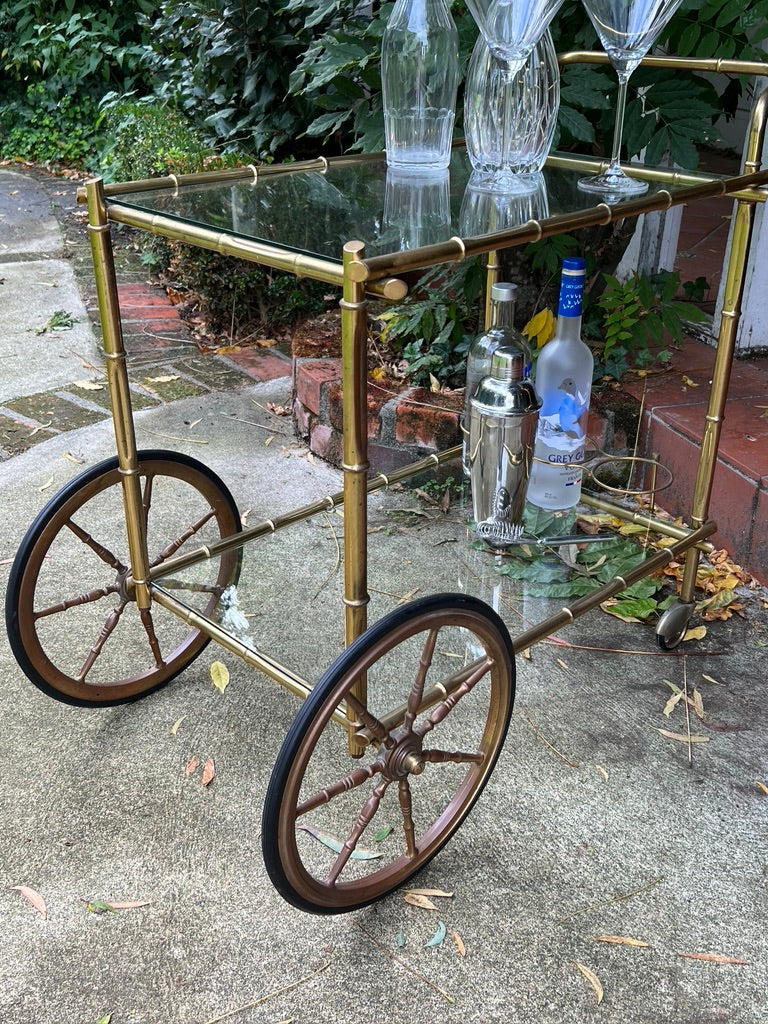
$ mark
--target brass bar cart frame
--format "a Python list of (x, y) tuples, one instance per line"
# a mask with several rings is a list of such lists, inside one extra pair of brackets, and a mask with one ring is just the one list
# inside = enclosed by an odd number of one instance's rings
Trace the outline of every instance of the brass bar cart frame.
[[(88, 183), (79, 198), (88, 204), (89, 226), (116, 443), (116, 459), (87, 473), (58, 496), (32, 526), (10, 578), (15, 610), (8, 613), (12, 647), (28, 675), (48, 693), (75, 704), (115, 703), (142, 695), (182, 670), (209, 637), (304, 700), (304, 707), (288, 734), (269, 788), (264, 814), (263, 847), (268, 870), (279, 891), (297, 907), (328, 914), (362, 906), (398, 886), (438, 852), (462, 822), (487, 781), (506, 733), (514, 690), (514, 656), (671, 561), (686, 557), (680, 602), (658, 624), (659, 643), (669, 649), (680, 641), (690, 618), (699, 553), (716, 527), (707, 517), (734, 347), (754, 206), (764, 201), (768, 172), (759, 170), (768, 112), (768, 91), (754, 105), (741, 174), (730, 179), (630, 165), (631, 173), (667, 187), (614, 207), (604, 202), (586, 210), (530, 220), (513, 229), (367, 258), (363, 242), (347, 241), (340, 261), (319, 257), (136, 208), (126, 199), (150, 191), (250, 181), (358, 165), (376, 157), (343, 158), (161, 178), (104, 186), (99, 178)], [(366, 301), (370, 295), (397, 302), (408, 292), (404, 274), (486, 254), (488, 284), (499, 277), (498, 250), (718, 195), (736, 199), (736, 211), (715, 364), (692, 503), (691, 530), (585, 495), (585, 502), (671, 538), (671, 545), (510, 641), (503, 622), (485, 605), (465, 596), (440, 595), (408, 605), (368, 629), (367, 495), (457, 457), (458, 446), (389, 474), (369, 475), (366, 412)], [(241, 530), (227, 490), (204, 468), (181, 456), (137, 450), (110, 232), (113, 222), (337, 286), (341, 289), (344, 439), (342, 492)], [(346, 651), (315, 686), (226, 628), (213, 617), (226, 584), (237, 580), (240, 549), (248, 542), (344, 504), (344, 603)], [(35, 647), (36, 622), (72, 606), (97, 602), (106, 593), (119, 599), (79, 676), (71, 680), (48, 671), (47, 656)], [(114, 585), (35, 610), (35, 581), (57, 532), (72, 533), (118, 573)], [(156, 662), (150, 672), (124, 685), (90, 692), (84, 678), (127, 605), (134, 603)], [(378, 780), (322, 880), (312, 876), (296, 838), (305, 815), (372, 780)], [(153, 560), (148, 549), (147, 524), (154, 480), (165, 476), (185, 483), (205, 497), (208, 512)], [(367, 877), (340, 878), (357, 855), (357, 844), (391, 783), (397, 789), (405, 852)], [(74, 519), (84, 501), (113, 487), (121, 493), (130, 562), (123, 564)], [(422, 835), (416, 836), (410, 783), (431, 762), (466, 766), (453, 796)], [(369, 708), (367, 677), (379, 661), (395, 655), (418, 636), (420, 654), (403, 702), (375, 714)], [(307, 798), (299, 793), (327, 722), (342, 726), (353, 766), (371, 746), (377, 749), (373, 763), (343, 772)], [(424, 737), (482, 688), (488, 686), (488, 708), (475, 750), (425, 748)], [(439, 631), (453, 626), (476, 638), (478, 654), (434, 685), (428, 678)], [(176, 596), (166, 581), (185, 570), (218, 560), (221, 567), (213, 582), (200, 589), (212, 596), (203, 612)], [(646, 57), (645, 65), (768, 77), (768, 64)], [(155, 605), (169, 612), (193, 631), (170, 659), (162, 655), (151, 610)], [(606, 166), (596, 160), (553, 154), (549, 166), (592, 174)], [(179, 549), (203, 524), (214, 520), (219, 534), (199, 547)], [(560, 57), (563, 66), (581, 62), (608, 63), (605, 54), (574, 53)]]

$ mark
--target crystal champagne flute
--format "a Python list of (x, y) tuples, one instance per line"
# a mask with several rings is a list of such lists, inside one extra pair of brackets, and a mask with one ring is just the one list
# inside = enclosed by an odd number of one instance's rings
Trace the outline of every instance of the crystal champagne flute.
[(643, 194), (648, 188), (648, 183), (628, 176), (619, 164), (626, 101), (627, 85), (630, 77), (682, 1), (678, 0), (583, 0), (587, 13), (618, 76), (619, 86), (612, 154), (609, 167), (600, 174), (580, 179), (579, 186), (582, 190), (603, 194), (608, 201), (618, 201), (621, 197)]

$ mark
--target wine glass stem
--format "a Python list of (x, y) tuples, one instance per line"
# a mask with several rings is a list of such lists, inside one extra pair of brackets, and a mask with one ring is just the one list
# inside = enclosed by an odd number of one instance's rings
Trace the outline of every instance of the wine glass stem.
[(610, 168), (619, 171), (621, 144), (622, 144), (624, 120), (628, 82), (630, 76), (628, 72), (622, 70), (617, 72), (619, 85), (616, 113), (616, 117), (613, 141), (613, 145)]

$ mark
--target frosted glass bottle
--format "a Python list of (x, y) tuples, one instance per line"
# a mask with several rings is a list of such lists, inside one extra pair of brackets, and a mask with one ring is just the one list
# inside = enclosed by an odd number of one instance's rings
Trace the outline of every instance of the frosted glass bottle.
[(591, 351), (581, 339), (581, 328), (585, 262), (582, 258), (563, 259), (556, 331), (554, 338), (545, 345), (538, 357), (534, 382), (536, 393), (541, 402), (534, 457), (527, 495), (528, 501), (542, 509), (557, 510), (572, 508), (580, 499), (588, 414), (594, 363)]
[(532, 356), (530, 346), (514, 325), (517, 291), (517, 284), (504, 282), (491, 285), (491, 312), (489, 328), (474, 339), (468, 351), (465, 390), (465, 405), (462, 423), (462, 467), (465, 475), (470, 476), (468, 441), (470, 401), (482, 379), (490, 374), (493, 353), (502, 346), (520, 351), (523, 357), (522, 379), (530, 378)]
[(459, 74), (458, 34), (446, 0), (397, 0), (390, 16), (382, 38), (381, 69), (387, 164), (396, 168), (417, 167), (445, 168), (449, 165)]
[(548, 30), (532, 51), (521, 70), (495, 56), (482, 35), (478, 36), (470, 61), (465, 87), (464, 106), (464, 131), (468, 156), (475, 171), (487, 176), (488, 188), (498, 189), (524, 187), (514, 176), (535, 173), (542, 169), (552, 144), (558, 116), (560, 96), (560, 77), (555, 48)]

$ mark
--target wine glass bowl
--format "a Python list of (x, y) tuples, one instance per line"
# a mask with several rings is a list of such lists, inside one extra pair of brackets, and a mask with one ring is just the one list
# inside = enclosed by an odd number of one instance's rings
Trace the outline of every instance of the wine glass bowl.
[(583, 0), (586, 11), (617, 74), (619, 86), (612, 153), (609, 167), (600, 174), (579, 179), (579, 189), (602, 194), (608, 202), (617, 201), (623, 197), (643, 194), (648, 188), (648, 183), (628, 176), (620, 166), (620, 150), (622, 139), (627, 86), (630, 77), (683, 0)]
[(466, 0), (467, 5), (490, 49), (496, 58), (519, 70), (534, 49), (562, 4), (564, 0)]

